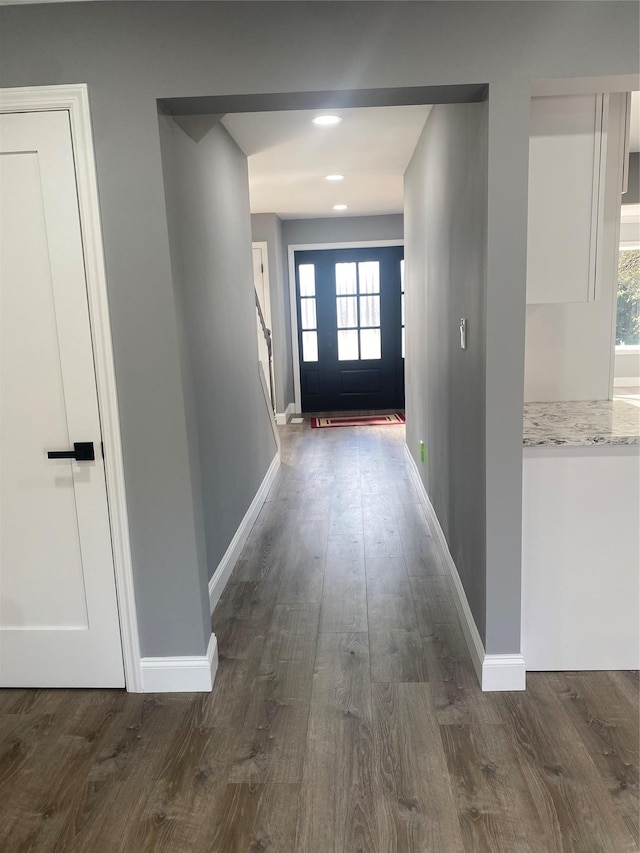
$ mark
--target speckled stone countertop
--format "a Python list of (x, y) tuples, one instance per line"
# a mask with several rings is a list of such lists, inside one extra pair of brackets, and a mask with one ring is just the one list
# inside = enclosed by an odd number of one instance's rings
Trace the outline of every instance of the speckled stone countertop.
[(546, 402), (526, 403), (524, 409), (524, 447), (559, 446), (587, 446), (604, 445), (611, 446), (640, 445), (640, 406), (619, 398), (612, 401)]

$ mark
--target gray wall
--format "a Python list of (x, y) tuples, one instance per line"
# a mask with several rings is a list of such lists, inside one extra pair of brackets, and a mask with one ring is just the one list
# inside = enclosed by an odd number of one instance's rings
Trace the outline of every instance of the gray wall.
[[(416, 462), (449, 545), (480, 633), (486, 640), (486, 564), (485, 375), (487, 191), (487, 104), (435, 106), (405, 175), (406, 381), (407, 445)], [(459, 320), (467, 318), (467, 350), (460, 349)], [(427, 463), (420, 464), (419, 441), (424, 440), (428, 451)]]
[(517, 650), (519, 633), (521, 458), (529, 107), (532, 80), (637, 74), (639, 59), (639, 10), (636, 2), (369, 3), (103, 2), (1, 6), (0, 11), (0, 79), (5, 87), (87, 83), (90, 91), (137, 601), (144, 654), (192, 654), (194, 608), (181, 596), (186, 571), (197, 575), (198, 551), (177, 318), (170, 259), (156, 103), (157, 98), (215, 95), (220, 96), (475, 84), (489, 84), (486, 439), (487, 465), (487, 650), (497, 653)]
[(276, 394), (276, 412), (283, 413), (294, 398), (294, 391), (289, 300), (286, 266), (286, 255), (283, 251), (282, 234), (282, 222), (275, 213), (251, 215), (253, 241), (267, 243), (272, 332), (273, 336), (273, 363)]
[(259, 379), (251, 243), (247, 159), (220, 123), (196, 143), (168, 116), (159, 116), (172, 267), (181, 340), (182, 370), (192, 457), (192, 482), (201, 489), (207, 561), (206, 580), (213, 574), (256, 493), (277, 450), (269, 420), (269, 408)]
[(353, 242), (377, 240), (403, 240), (403, 214), (394, 215), (328, 218), (283, 220), (283, 240), (285, 247), (294, 244), (303, 244)]
[(629, 156), (628, 187), (627, 192), (622, 195), (622, 204), (636, 204), (640, 203), (640, 152), (632, 152)]

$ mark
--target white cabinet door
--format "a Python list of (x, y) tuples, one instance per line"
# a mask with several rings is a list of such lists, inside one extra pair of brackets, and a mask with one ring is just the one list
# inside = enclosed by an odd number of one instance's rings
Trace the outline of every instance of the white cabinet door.
[[(123, 687), (124, 678), (99, 417), (69, 116), (67, 110), (0, 115), (0, 490), (0, 685), (46, 687)], [(48, 459), (47, 452), (71, 449), (75, 442), (93, 442), (96, 460)]]
[(531, 104), (527, 284), (527, 303), (585, 302), (596, 297), (596, 259), (601, 203), (600, 180), (603, 110), (603, 95), (533, 97)]

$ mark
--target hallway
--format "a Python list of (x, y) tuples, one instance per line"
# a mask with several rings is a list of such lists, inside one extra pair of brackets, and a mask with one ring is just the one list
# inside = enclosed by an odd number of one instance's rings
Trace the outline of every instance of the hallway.
[[(631, 832), (637, 833), (637, 677), (625, 673), (529, 674), (527, 694), (483, 694), (479, 689), (444, 575), (404, 462), (404, 427), (311, 430), (306, 425), (282, 429), (282, 474), (212, 619), (222, 654), (217, 687), (229, 686), (218, 709), (233, 730), (250, 700), (235, 743), (232, 736), (225, 771), (234, 783), (292, 786), (279, 813), (272, 805), (270, 824), (254, 825), (278, 850), (321, 851), (528, 851), (634, 851)], [(231, 695), (238, 684), (254, 683), (251, 694)], [(240, 827), (228, 824), (229, 843)]]
[(636, 851), (638, 824), (638, 678), (632, 673), (529, 674), (527, 693), (484, 694), (479, 690), (447, 586), (404, 462), (404, 427), (310, 430), (307, 424), (280, 428), (284, 465), (212, 619), (221, 659), (213, 693), (143, 696), (114, 691), (0, 690), (0, 848), (9, 851), (120, 851), (320, 853), (459, 853), (592, 853)]

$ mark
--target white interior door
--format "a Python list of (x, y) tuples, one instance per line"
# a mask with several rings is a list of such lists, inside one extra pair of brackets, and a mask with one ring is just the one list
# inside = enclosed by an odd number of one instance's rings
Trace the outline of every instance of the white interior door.
[[(99, 419), (71, 133), (67, 110), (0, 115), (0, 481), (0, 686), (79, 687), (123, 687), (124, 676)], [(93, 442), (95, 460), (49, 459), (47, 452), (71, 449), (76, 442)]]

